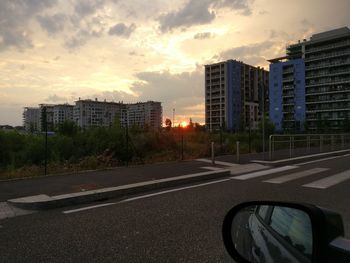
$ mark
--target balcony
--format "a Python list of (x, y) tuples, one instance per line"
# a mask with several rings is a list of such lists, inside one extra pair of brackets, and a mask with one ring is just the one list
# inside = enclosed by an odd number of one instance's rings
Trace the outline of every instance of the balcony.
[(325, 45), (320, 47), (307, 49), (305, 52), (307, 54), (315, 53), (318, 52), (322, 51), (329, 50), (341, 47), (344, 47), (350, 45), (350, 40), (345, 40), (347, 41), (343, 41), (336, 44)]
[(292, 77), (288, 78), (283, 79), (282, 83), (283, 81), (283, 83), (292, 82), (294, 81), (294, 77)]
[(314, 78), (329, 77), (343, 75), (350, 74), (350, 69), (345, 69), (347, 70), (342, 70), (336, 71), (329, 73), (330, 72), (325, 73), (315, 74), (309, 74), (307, 77), (306, 75), (306, 79), (312, 79)]
[(314, 61), (327, 59), (332, 58), (344, 56), (346, 56), (350, 55), (350, 50), (348, 49), (343, 52), (333, 52), (333, 53), (321, 56), (313, 56), (306, 59), (305, 58), (305, 62), (309, 62)]
[(319, 63), (315, 66), (306, 66), (306, 71), (310, 71), (313, 70), (326, 68), (333, 67), (343, 66), (350, 65), (350, 59), (348, 59), (344, 60), (335, 62)]
[(350, 83), (350, 78), (337, 78), (337, 79), (330, 81), (319, 81), (311, 84), (307, 84), (304, 86), (309, 87), (316, 87), (328, 85), (338, 85), (343, 84)]

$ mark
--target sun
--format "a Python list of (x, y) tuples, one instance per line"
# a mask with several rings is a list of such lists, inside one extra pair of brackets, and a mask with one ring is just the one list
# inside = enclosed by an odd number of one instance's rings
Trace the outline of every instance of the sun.
[(180, 123), (181, 127), (186, 128), (188, 125), (189, 124), (185, 121), (183, 121)]

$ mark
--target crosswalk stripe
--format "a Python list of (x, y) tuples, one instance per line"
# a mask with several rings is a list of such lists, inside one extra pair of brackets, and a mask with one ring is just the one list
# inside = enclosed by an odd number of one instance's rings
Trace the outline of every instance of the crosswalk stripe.
[(350, 179), (350, 170), (348, 170), (341, 173), (336, 174), (332, 176), (327, 177), (313, 182), (302, 186), (306, 187), (321, 189), (325, 189), (329, 187), (333, 186), (346, 180)]
[(250, 179), (263, 176), (266, 175), (276, 173), (293, 169), (298, 168), (297, 166), (281, 166), (283, 167), (274, 168), (272, 169), (255, 172), (242, 175), (233, 177), (231, 177), (231, 179), (244, 180)]
[(294, 173), (278, 177), (274, 178), (264, 181), (264, 182), (276, 184), (281, 184), (289, 181), (298, 179), (304, 177), (319, 173), (330, 169), (328, 168), (316, 168), (308, 170), (307, 170)]
[[(234, 167), (239, 165), (240, 164), (228, 163), (230, 162), (216, 161), (215, 159), (215, 164), (217, 164), (225, 166), (230, 166)], [(212, 163), (212, 161), (208, 159), (197, 159), (195, 160), (208, 163)]]

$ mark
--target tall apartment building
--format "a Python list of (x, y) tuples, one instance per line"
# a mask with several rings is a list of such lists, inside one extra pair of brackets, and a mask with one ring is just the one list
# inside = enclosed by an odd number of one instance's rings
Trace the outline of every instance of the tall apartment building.
[(102, 126), (107, 127), (112, 125), (115, 121), (119, 121), (122, 127), (128, 126), (129, 127), (133, 126), (146, 127), (146, 126), (152, 129), (159, 129), (162, 125), (162, 108), (161, 103), (152, 101), (135, 103), (133, 104), (125, 104), (122, 102), (112, 102), (100, 101), (96, 100), (78, 100), (74, 107), (73, 120), (83, 129), (95, 126)]
[(79, 100), (74, 103), (75, 105), (73, 111), (73, 118), (77, 125), (83, 129), (95, 126), (102, 126), (106, 127), (111, 126), (118, 119), (123, 125), (126, 118), (126, 110), (125, 105), (121, 102), (110, 102), (94, 100)]
[(39, 117), (40, 121), (39, 130), (41, 132), (45, 131), (44, 122), (43, 120), (44, 116), (44, 107), (46, 110), (46, 118), (47, 130), (50, 131), (54, 131), (55, 126), (54, 123), (54, 105), (52, 104), (39, 104)]
[(53, 120), (54, 126), (56, 126), (63, 123), (68, 120), (71, 121), (73, 121), (73, 105), (65, 104), (59, 104), (53, 106)]
[(213, 131), (223, 129), (233, 131), (253, 129), (252, 130), (259, 128), (257, 127), (263, 112), (267, 112), (268, 108), (268, 72), (262, 68), (252, 66), (236, 60), (230, 60), (208, 65), (205, 66), (205, 120), (206, 126), (209, 131)]
[(127, 123), (129, 127), (134, 126), (144, 127), (146, 126), (152, 129), (160, 129), (162, 126), (162, 107), (160, 102), (149, 101), (145, 102), (140, 102), (133, 104), (126, 104), (127, 114)]
[(40, 123), (40, 109), (37, 107), (26, 107), (24, 108), (23, 117), (23, 125), (26, 132), (34, 132), (39, 130), (41, 124)]
[(344, 120), (350, 118), (350, 30), (346, 27), (341, 28), (321, 33), (315, 34), (308, 40), (305, 39), (287, 47), (287, 55), (283, 57), (271, 60), (270, 71), (270, 116), (275, 125), (278, 130), (302, 130), (306, 127), (310, 130), (321, 130), (321, 124), (326, 122), (328, 127), (335, 130), (342, 129)]

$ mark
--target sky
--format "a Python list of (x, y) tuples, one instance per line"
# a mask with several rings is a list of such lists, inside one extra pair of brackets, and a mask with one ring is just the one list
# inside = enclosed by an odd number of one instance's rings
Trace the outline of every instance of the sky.
[(175, 124), (190, 118), (195, 122), (204, 123), (204, 65), (230, 59), (236, 59), (255, 66), (261, 66), (268, 70), (268, 59), (284, 55), (286, 45), (296, 42), (300, 39), (309, 38), (312, 34), (345, 26), (350, 27), (350, 0), (190, 0), (156, 0), (150, 1), (136, 0), (0, 0), (0, 124), (21, 125), (23, 108), (27, 106), (36, 106), (41, 103), (72, 103), (79, 99), (95, 99), (131, 103), (150, 100), (163, 102), (163, 119), (172, 117), (175, 108)]

